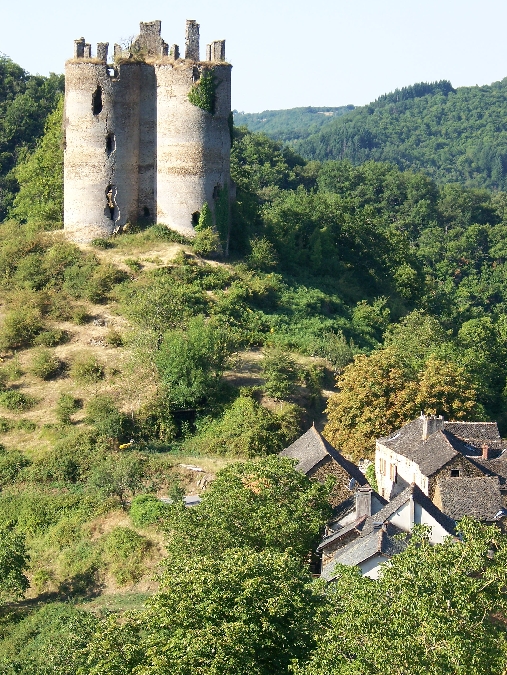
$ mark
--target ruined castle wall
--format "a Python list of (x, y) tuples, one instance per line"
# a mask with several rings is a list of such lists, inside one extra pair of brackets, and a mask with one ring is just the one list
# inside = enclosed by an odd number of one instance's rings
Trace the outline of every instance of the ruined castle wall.
[(216, 85), (216, 102), (214, 115), (190, 103), (187, 95), (200, 75), (201, 66), (187, 61), (180, 64), (155, 64), (157, 83), (157, 221), (188, 236), (195, 235), (194, 225), (205, 201), (213, 209), (218, 187), (228, 186), (230, 181), (230, 138), (228, 119), (231, 108), (231, 67), (226, 64), (215, 65), (214, 70)]
[(140, 64), (140, 106), (139, 151), (138, 184), (139, 189), (138, 216), (155, 219), (156, 215), (155, 194), (156, 171), (157, 135), (157, 98), (155, 73), (153, 65)]
[(77, 241), (86, 242), (98, 237), (110, 236), (114, 231), (124, 226), (127, 221), (137, 217), (139, 126), (139, 64), (123, 64), (113, 78), (105, 64), (71, 61), (66, 66), (64, 184), (64, 214), (65, 230), (69, 236)]

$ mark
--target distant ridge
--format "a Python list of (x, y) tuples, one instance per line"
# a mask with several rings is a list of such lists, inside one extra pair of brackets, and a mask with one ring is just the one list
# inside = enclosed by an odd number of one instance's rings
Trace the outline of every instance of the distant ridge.
[(354, 110), (353, 104), (339, 107), (303, 107), (284, 110), (268, 110), (258, 113), (247, 113), (234, 111), (234, 122), (236, 126), (246, 126), (251, 132), (262, 132), (271, 137), (287, 142), (306, 137), (317, 132), (324, 126), (334, 119)]

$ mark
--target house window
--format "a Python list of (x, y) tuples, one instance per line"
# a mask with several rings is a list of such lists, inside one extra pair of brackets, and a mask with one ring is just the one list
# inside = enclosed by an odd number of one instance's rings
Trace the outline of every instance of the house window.
[(460, 475), (460, 470), (458, 469), (454, 469), (450, 471), (450, 476), (453, 477), (459, 477)]
[(393, 483), (397, 483), (397, 466), (393, 464), (391, 464), (390, 467), (390, 479)]
[(379, 466), (380, 472), (382, 475), (386, 475), (386, 460), (382, 458), (380, 458)]

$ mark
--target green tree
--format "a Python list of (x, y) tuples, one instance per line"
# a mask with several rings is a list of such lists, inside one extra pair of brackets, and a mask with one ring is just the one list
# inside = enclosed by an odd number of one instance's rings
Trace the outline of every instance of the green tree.
[(125, 509), (130, 498), (143, 489), (146, 472), (144, 458), (136, 453), (127, 452), (120, 454), (116, 453), (107, 457), (100, 463), (94, 466), (89, 475), (88, 482), (90, 487), (106, 497), (117, 497), (121, 505)]
[(213, 399), (219, 388), (221, 378), (232, 349), (231, 341), (227, 333), (213, 320), (206, 321), (203, 316), (189, 319), (187, 330), (177, 330), (166, 333), (156, 357), (156, 362), (165, 392), (171, 406), (175, 409), (198, 408)]
[[(148, 601), (146, 611), (132, 618), (127, 629), (112, 618), (102, 623), (94, 641), (88, 648), (90, 654), (88, 674), (136, 673), (140, 675), (190, 675), (197, 672), (207, 675), (263, 675), (288, 673), (293, 659), (304, 659), (314, 644), (320, 596), (318, 587), (311, 584), (311, 576), (306, 568), (287, 552), (283, 553), (271, 550), (258, 552), (232, 549), (221, 556), (199, 557), (171, 562), (161, 579), (161, 591)], [(136, 666), (134, 671), (125, 667), (128, 662)]]
[(267, 394), (272, 397), (279, 400), (287, 399), (294, 391), (297, 380), (299, 375), (295, 361), (287, 352), (279, 348), (272, 348), (265, 351), (261, 362), (262, 372), (265, 382), (264, 387)]
[(177, 558), (220, 555), (227, 550), (240, 547), (261, 551), (268, 549), (282, 552), (291, 549), (291, 554), (304, 561), (318, 539), (330, 512), (328, 500), (329, 487), (311, 481), (304, 475), (294, 470), (292, 461), (274, 456), (255, 461), (237, 463), (222, 469), (203, 495), (202, 504), (192, 509), (176, 508), (168, 522), (168, 550), (170, 559)]
[(16, 166), (14, 175), (20, 186), (10, 213), (11, 216), (22, 221), (63, 222), (63, 129), (62, 125), (63, 103), (62, 96), (54, 112), (47, 119), (44, 135), (39, 141), (35, 150)]
[(435, 675), (448, 674), (487, 675), (504, 672), (507, 661), (507, 642), (505, 628), (499, 617), (504, 616), (507, 606), (503, 590), (507, 581), (507, 538), (495, 527), (487, 527), (466, 519), (460, 523), (462, 541), (449, 536), (443, 544), (431, 546), (424, 530), (414, 532), (404, 552), (392, 558), (376, 582), (364, 577), (354, 568), (340, 567), (336, 582), (328, 586), (328, 601), (331, 611), (326, 630), (320, 637), (318, 647), (307, 665), (302, 664), (294, 671), (299, 675), (360, 675), (378, 673), (385, 675)]

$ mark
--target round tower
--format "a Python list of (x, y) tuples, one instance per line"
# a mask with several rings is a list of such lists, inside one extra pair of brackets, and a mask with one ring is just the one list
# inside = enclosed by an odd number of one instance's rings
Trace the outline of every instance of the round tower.
[(86, 242), (96, 238), (109, 236), (137, 217), (139, 134), (139, 63), (126, 63), (115, 69), (107, 66), (107, 45), (99, 45), (98, 52), (99, 58), (91, 59), (89, 47), (83, 56), (78, 47), (83, 40), (76, 42), (75, 58), (67, 62), (65, 72), (66, 81), (64, 127), (64, 224), (66, 233), (76, 241)]
[[(229, 124), (231, 109), (231, 66), (227, 64), (183, 60), (172, 63), (156, 65), (157, 91), (157, 176), (156, 188), (157, 208), (157, 221), (185, 235), (193, 236), (203, 205), (207, 203), (215, 215), (217, 202), (226, 190), (229, 200), (231, 142)], [(199, 88), (203, 83), (206, 90), (200, 98), (205, 109), (190, 100), (189, 93), (196, 92), (199, 99)]]

